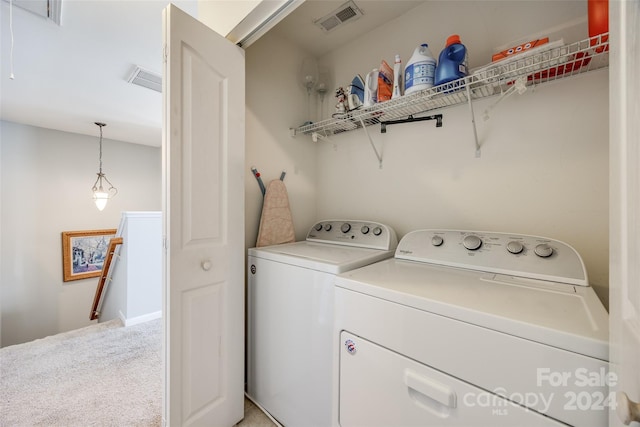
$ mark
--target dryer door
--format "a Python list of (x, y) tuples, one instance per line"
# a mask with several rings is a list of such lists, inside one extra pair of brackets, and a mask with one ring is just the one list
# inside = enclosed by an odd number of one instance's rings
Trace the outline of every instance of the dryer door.
[[(479, 388), (401, 355), (355, 335), (342, 331), (341, 336), (339, 390), (339, 423), (342, 427), (363, 426), (380, 426), (401, 425), (406, 427), (431, 425), (444, 426), (482, 426), (491, 427), (534, 426), (538, 427), (566, 425), (516, 404), (499, 395)], [(535, 398), (531, 395), (516, 398)]]

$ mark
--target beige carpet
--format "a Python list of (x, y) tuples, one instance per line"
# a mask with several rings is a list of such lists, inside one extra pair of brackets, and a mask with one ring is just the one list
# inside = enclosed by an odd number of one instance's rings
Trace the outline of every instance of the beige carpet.
[[(124, 328), (119, 320), (107, 322), (18, 345), (11, 346), (0, 349), (0, 427), (58, 426), (62, 427), (107, 426), (119, 427), (130, 426), (150, 427), (161, 425), (162, 401), (162, 319)], [(245, 419), (237, 425), (244, 427), (272, 427), (276, 425), (253, 403), (245, 398)]]
[(157, 426), (161, 425), (162, 401), (162, 319), (125, 328), (116, 320), (22, 344), (0, 349), (0, 426), (7, 426)]

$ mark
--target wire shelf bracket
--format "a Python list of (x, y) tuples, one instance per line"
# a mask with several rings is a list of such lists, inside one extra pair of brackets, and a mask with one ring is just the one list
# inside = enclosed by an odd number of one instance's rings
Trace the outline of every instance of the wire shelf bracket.
[(363, 129), (366, 135), (375, 154), (378, 160), (379, 164), (379, 168), (382, 169), (382, 165), (383, 161), (381, 153), (379, 152), (374, 143), (373, 139), (372, 139), (362, 118), (360, 118), (360, 121)]
[(477, 130), (472, 102), (472, 99), (469, 85), (467, 85), (466, 88), (468, 103), (471, 118), (471, 122), (474, 136), (475, 148), (475, 157), (480, 159), (481, 155), (481, 149), (478, 137)]

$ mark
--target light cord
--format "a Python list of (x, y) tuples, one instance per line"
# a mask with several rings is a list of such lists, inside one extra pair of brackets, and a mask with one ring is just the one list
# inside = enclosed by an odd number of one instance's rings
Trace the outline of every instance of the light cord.
[(101, 175), (102, 173), (102, 146), (103, 134), (102, 129), (103, 125), (98, 125), (100, 129), (99, 149), (99, 171)]
[(10, 75), (9, 77), (12, 81), (15, 77), (13, 71), (13, 60), (14, 42), (13, 21), (13, 0), (10, 0), (10, 34), (11, 38), (10, 59)]

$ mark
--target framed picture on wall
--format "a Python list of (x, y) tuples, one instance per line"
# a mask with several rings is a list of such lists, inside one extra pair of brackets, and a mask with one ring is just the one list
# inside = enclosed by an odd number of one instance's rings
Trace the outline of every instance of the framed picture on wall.
[(100, 277), (106, 258), (110, 239), (115, 237), (117, 229), (106, 229), (102, 230), (68, 231), (62, 232), (63, 268), (63, 278), (64, 282), (95, 277)]

